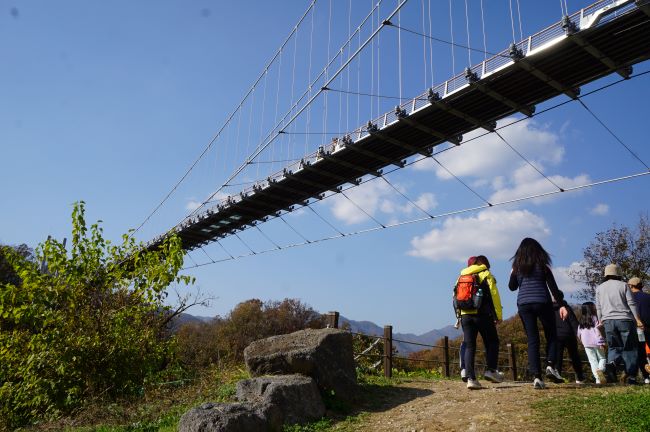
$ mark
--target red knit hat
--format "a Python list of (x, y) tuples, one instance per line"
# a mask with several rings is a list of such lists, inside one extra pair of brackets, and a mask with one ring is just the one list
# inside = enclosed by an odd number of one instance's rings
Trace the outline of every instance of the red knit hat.
[(476, 257), (474, 256), (472, 256), (468, 258), (467, 265), (470, 266), (474, 265), (476, 262)]

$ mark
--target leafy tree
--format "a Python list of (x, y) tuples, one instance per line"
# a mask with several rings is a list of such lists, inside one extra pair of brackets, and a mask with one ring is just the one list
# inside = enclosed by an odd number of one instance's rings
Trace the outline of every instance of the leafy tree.
[(5, 284), (10, 283), (16, 285), (20, 285), (21, 281), (19, 276), (14, 269), (10, 262), (12, 256), (16, 256), (30, 261), (34, 260), (33, 250), (24, 244), (17, 246), (0, 245), (0, 284)]
[[(125, 234), (120, 244), (115, 245), (105, 239), (99, 222), (87, 227), (84, 217), (84, 202), (74, 204), (72, 216), (72, 239), (69, 252), (58, 240), (49, 239), (36, 249), (35, 260), (28, 259), (19, 251), (3, 248), (3, 256), (20, 280), (0, 282), (0, 428), (12, 428), (33, 420), (70, 411), (87, 399), (138, 393), (147, 379), (164, 366), (169, 357), (172, 341), (167, 335), (166, 326), (170, 316), (181, 311), (187, 305), (179, 305), (175, 311), (164, 305), (167, 287), (171, 284), (191, 284), (193, 279), (179, 274), (183, 264), (184, 251), (177, 236), (169, 237), (159, 250), (148, 251)], [(38, 262), (47, 262), (47, 269), (43, 271), (38, 267)]]
[(620, 266), (626, 280), (632, 277), (648, 278), (650, 271), (650, 222), (647, 214), (640, 216), (638, 224), (635, 228), (614, 225), (606, 231), (597, 233), (593, 241), (584, 249), (583, 254), (584, 259), (582, 268), (570, 271), (570, 276), (577, 282), (584, 283), (585, 287), (578, 291), (578, 297), (584, 300), (595, 300), (595, 288), (602, 282), (604, 267), (613, 262)]
[(219, 362), (241, 362), (243, 358), (243, 351), (253, 341), (276, 335), (289, 333), (306, 328), (323, 328), (325, 324), (324, 316), (296, 299), (285, 299), (281, 301), (273, 301), (263, 302), (258, 299), (251, 299), (240, 303), (224, 318), (217, 317), (211, 323), (186, 324), (178, 331), (178, 357), (184, 365), (194, 368), (206, 367)]

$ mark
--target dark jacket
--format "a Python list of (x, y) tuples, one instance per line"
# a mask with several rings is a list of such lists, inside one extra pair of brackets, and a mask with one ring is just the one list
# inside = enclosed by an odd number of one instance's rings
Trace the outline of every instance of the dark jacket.
[(542, 268), (537, 268), (529, 275), (524, 276), (523, 274), (512, 272), (510, 278), (508, 285), (510, 290), (514, 291), (519, 289), (517, 300), (517, 305), (540, 303), (552, 303), (551, 293), (556, 302), (563, 306), (567, 304), (564, 300), (564, 294), (559, 289), (550, 268), (546, 266)]
[(564, 340), (575, 339), (577, 334), (579, 323), (577, 318), (573, 310), (570, 306), (566, 306), (568, 313), (566, 320), (561, 320), (559, 310), (563, 305), (556, 303), (553, 304), (555, 315), (555, 320), (558, 340)]
[(646, 329), (650, 329), (650, 294), (640, 291), (634, 292), (632, 294), (636, 303), (636, 307), (640, 318), (646, 328)]

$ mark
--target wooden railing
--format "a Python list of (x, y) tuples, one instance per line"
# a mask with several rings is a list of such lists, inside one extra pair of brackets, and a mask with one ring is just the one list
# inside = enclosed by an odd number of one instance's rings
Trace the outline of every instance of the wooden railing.
[[(448, 378), (452, 376), (452, 371), (451, 350), (457, 356), (459, 349), (455, 347), (450, 347), (448, 335), (442, 338), (442, 345), (432, 345), (416, 342), (397, 339), (393, 338), (393, 329), (392, 325), (385, 325), (383, 329), (383, 335), (372, 335), (355, 332), (350, 332), (354, 335), (383, 340), (384, 349), (379, 364), (383, 365), (383, 375), (388, 378), (392, 377), (392, 373), (395, 360), (399, 360), (407, 362), (419, 362), (437, 364), (441, 364), (444, 376)], [(501, 370), (507, 370), (509, 378), (513, 381), (529, 378), (526, 370), (520, 377), (519, 373), (518, 362), (527, 358), (519, 359), (517, 348), (514, 342), (506, 343), (506, 351), (499, 351), (499, 366)], [(418, 359), (410, 358), (396, 355), (394, 348), (395, 342), (404, 344), (420, 346), (425, 348), (442, 350), (442, 361)], [(327, 327), (332, 328), (339, 328), (339, 313), (335, 311), (326, 313), (326, 319)], [(590, 369), (588, 361), (583, 361), (583, 370), (586, 376), (590, 376)], [(378, 357), (378, 354), (354, 353), (358, 356)], [(475, 366), (482, 367), (487, 366), (478, 362)], [(568, 359), (564, 358), (563, 362), (568, 364)], [(564, 369), (566, 373), (569, 369)]]

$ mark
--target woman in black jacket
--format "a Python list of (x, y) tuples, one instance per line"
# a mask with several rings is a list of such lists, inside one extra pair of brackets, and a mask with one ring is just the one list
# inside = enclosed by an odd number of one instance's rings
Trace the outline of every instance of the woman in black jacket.
[(519, 290), (517, 300), (518, 312), (527, 335), (529, 369), (534, 378), (533, 385), (536, 390), (546, 388), (542, 379), (542, 373), (540, 361), (540, 341), (537, 320), (541, 322), (546, 340), (546, 376), (560, 382), (562, 378), (553, 365), (557, 354), (557, 336), (553, 306), (553, 298), (560, 305), (559, 312), (561, 319), (566, 319), (568, 312), (563, 293), (559, 289), (550, 268), (551, 262), (550, 256), (538, 242), (531, 238), (524, 238), (512, 259), (512, 270), (508, 286), (512, 291)]

